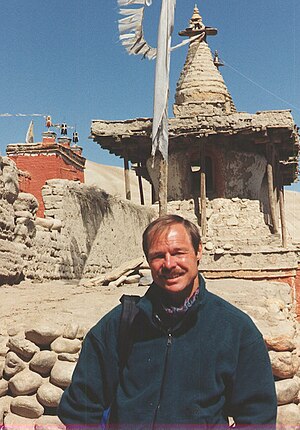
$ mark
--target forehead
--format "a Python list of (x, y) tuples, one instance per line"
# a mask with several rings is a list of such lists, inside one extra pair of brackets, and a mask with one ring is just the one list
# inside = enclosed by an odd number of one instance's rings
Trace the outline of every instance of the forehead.
[(190, 236), (185, 227), (181, 224), (173, 224), (161, 230), (150, 233), (149, 238), (149, 251), (154, 248), (165, 245), (171, 245), (173, 244), (177, 246), (188, 247), (192, 247), (192, 244)]

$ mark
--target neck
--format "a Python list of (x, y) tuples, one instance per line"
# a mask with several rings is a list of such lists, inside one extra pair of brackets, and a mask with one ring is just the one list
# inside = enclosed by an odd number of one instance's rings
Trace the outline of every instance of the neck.
[(162, 300), (164, 304), (168, 307), (180, 307), (184, 304), (185, 300), (190, 298), (195, 292), (198, 288), (199, 286), (199, 282), (196, 282), (190, 286), (186, 287), (183, 291), (177, 292), (176, 293), (165, 291), (162, 292)]

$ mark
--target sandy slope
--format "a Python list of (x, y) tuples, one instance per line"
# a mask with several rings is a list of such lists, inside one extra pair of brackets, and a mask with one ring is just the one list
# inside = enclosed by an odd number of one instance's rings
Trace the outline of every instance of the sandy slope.
[[(88, 185), (96, 185), (98, 186), (110, 194), (119, 196), (124, 199), (125, 197), (125, 191), (124, 172), (123, 168), (112, 166), (108, 166), (100, 164), (88, 160), (86, 161), (85, 178), (85, 183)], [(140, 204), (140, 197), (138, 183), (138, 179), (134, 171), (130, 171), (130, 181), (132, 200), (135, 203)], [(142, 178), (145, 201), (146, 204), (151, 204), (151, 187), (149, 183)]]
[(292, 242), (300, 244), (300, 192), (292, 191), (285, 191), (285, 207), (288, 231), (292, 238)]

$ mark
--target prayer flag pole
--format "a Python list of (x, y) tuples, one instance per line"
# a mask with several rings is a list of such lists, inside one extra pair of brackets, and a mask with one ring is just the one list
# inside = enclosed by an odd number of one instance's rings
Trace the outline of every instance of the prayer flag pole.
[(152, 156), (154, 157), (159, 150), (159, 187), (158, 191), (159, 205), (159, 217), (167, 213), (168, 166), (168, 109), (169, 87), (170, 56), (171, 38), (174, 26), (174, 16), (176, 0), (162, 0), (160, 19), (158, 33), (154, 94), (154, 107), (152, 133)]

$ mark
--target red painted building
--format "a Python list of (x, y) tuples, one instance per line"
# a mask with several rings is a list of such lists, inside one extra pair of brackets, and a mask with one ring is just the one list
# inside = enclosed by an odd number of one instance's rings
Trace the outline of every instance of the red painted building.
[(56, 133), (51, 131), (43, 132), (43, 138), (42, 142), (36, 143), (12, 144), (7, 146), (7, 155), (14, 161), (21, 172), (19, 176), (19, 186), (21, 192), (27, 192), (32, 194), (38, 199), (39, 205), (37, 216), (44, 217), (44, 207), (41, 190), (47, 180), (52, 179), (61, 179), (76, 180), (84, 183), (84, 169), (86, 159), (82, 155), (82, 148), (75, 145), (71, 147), (71, 139), (66, 136), (61, 136), (56, 141)]

